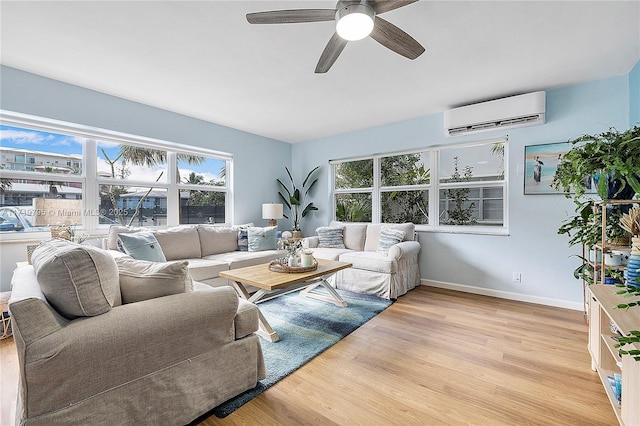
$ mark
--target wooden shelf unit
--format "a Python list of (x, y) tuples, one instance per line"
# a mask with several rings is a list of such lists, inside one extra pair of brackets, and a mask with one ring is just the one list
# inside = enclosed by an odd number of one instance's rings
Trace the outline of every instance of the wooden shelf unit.
[[(624, 246), (614, 245), (607, 242), (606, 232), (607, 222), (608, 222), (606, 205), (640, 205), (640, 200), (594, 200), (593, 203), (594, 212), (598, 210), (602, 210), (602, 215), (601, 226), (602, 232), (600, 242), (591, 247), (582, 244), (582, 257), (593, 269), (593, 278), (592, 283), (588, 283), (583, 278), (583, 296), (585, 317), (588, 322), (588, 304), (587, 287), (591, 284), (604, 284), (607, 270), (622, 272), (626, 266), (622, 265), (606, 265), (606, 254), (615, 250), (620, 251), (632, 251), (629, 245)], [(593, 252), (593, 259), (590, 258)]]
[[(640, 308), (633, 308), (626, 310), (614, 308), (621, 303), (629, 303), (629, 299), (617, 294), (618, 288), (611, 285), (594, 284), (588, 287), (589, 295), (588, 311), (589, 325), (589, 339), (588, 348), (592, 358), (592, 369), (598, 373), (610, 402), (621, 425), (630, 426), (640, 425), (640, 361), (636, 361), (629, 355), (620, 356), (615, 346), (616, 342), (612, 337), (618, 335), (611, 330), (611, 324), (624, 335), (628, 335), (631, 330), (640, 330)], [(622, 375), (622, 397), (619, 405), (607, 380), (607, 376), (612, 376), (615, 372)], [(636, 349), (640, 349), (639, 345), (634, 345)]]

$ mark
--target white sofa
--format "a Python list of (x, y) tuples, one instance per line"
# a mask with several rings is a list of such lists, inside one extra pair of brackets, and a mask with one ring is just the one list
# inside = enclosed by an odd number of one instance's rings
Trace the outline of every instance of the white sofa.
[[(389, 224), (351, 223), (332, 221), (328, 227), (343, 227), (343, 240), (345, 248), (327, 248), (319, 247), (320, 239), (317, 235), (303, 239), (303, 246), (307, 247), (313, 251), (314, 257), (322, 259), (342, 261), (352, 263), (353, 267), (338, 272), (330, 282), (336, 288), (359, 293), (369, 294), (388, 299), (395, 299), (413, 288), (420, 283), (419, 259), (420, 245), (415, 239), (415, 227), (414, 223)], [(406, 233), (402, 242), (392, 245), (389, 249), (387, 254), (377, 252), (382, 227), (402, 230)]]
[[(224, 226), (200, 224), (198, 225), (183, 225), (161, 230), (152, 230), (162, 250), (167, 261), (185, 260), (189, 262), (188, 268), (193, 280), (215, 287), (229, 284), (227, 279), (219, 277), (219, 272), (269, 262), (279, 257), (284, 256), (285, 252), (276, 250), (253, 251), (239, 251), (238, 239), (239, 226)], [(103, 243), (103, 247), (110, 250), (118, 250), (118, 234), (142, 231), (149, 231), (149, 228), (139, 228), (113, 225), (110, 229), (108, 236)]]

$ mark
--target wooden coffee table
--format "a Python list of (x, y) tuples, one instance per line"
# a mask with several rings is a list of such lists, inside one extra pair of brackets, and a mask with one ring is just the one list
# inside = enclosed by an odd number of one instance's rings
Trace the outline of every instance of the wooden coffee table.
[[(332, 275), (341, 270), (351, 267), (352, 263), (317, 259), (318, 267), (315, 271), (296, 273), (282, 273), (269, 270), (269, 264), (264, 264), (220, 272), (219, 276), (230, 280), (240, 297), (256, 304), (299, 289), (304, 288), (300, 293), (301, 296), (312, 298), (332, 303), (340, 307), (346, 307), (347, 303), (342, 298), (326, 280)], [(279, 337), (259, 310), (259, 328), (257, 334), (273, 342), (277, 342)], [(312, 291), (320, 285), (327, 289), (330, 295), (319, 294)], [(247, 286), (257, 287), (259, 290), (252, 295), (247, 291)]]

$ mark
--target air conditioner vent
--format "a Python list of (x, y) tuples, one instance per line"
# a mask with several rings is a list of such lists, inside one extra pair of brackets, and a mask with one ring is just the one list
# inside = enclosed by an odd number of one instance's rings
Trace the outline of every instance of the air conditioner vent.
[(502, 129), (541, 124), (545, 123), (545, 91), (540, 91), (527, 94), (509, 97), (461, 107), (445, 111), (444, 116), (445, 134), (451, 136), (498, 129)]

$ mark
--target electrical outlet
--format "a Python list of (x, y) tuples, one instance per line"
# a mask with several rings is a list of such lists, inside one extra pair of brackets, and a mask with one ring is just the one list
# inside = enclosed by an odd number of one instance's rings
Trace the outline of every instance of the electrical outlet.
[(513, 277), (512, 281), (515, 283), (521, 283), (522, 281), (522, 277), (520, 272), (513, 272)]

